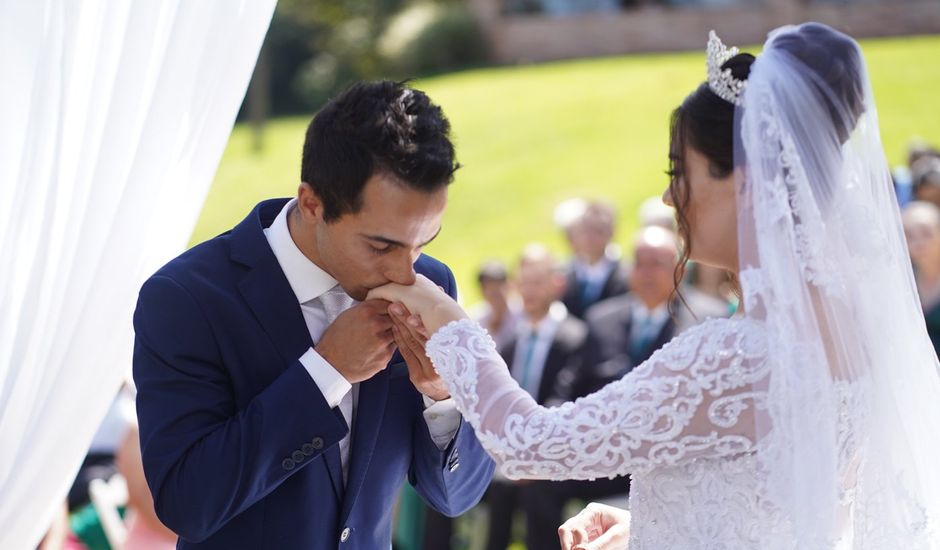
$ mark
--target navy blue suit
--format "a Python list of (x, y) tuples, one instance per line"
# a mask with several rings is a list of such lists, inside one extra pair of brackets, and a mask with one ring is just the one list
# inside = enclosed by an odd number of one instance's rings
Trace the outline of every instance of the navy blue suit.
[[(479, 445), (470, 426), (463, 422), (450, 446), (442, 453), (431, 439), (423, 414), (423, 399), (410, 382), (406, 366), (397, 352), (387, 368), (360, 385), (348, 476), (344, 487), (338, 443), (349, 430), (340, 412), (330, 407), (298, 358), (313, 344), (296, 298), (263, 233), (286, 203), (286, 198), (262, 202), (233, 230), (195, 247), (160, 269), (142, 286), (135, 314), (134, 373), (144, 468), (159, 518), (181, 537), (178, 549), (389, 548), (391, 537), (393, 504), (406, 477), (431, 506), (449, 516), (459, 515), (477, 503), (491, 479), (493, 464)], [(447, 266), (427, 256), (421, 256), (414, 268), (454, 295), (456, 282)]]

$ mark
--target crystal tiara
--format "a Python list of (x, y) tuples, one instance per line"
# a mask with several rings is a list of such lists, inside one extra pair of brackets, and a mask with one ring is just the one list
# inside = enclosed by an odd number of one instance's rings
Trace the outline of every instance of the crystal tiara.
[(728, 48), (724, 45), (713, 29), (709, 34), (707, 49), (707, 71), (709, 88), (721, 98), (737, 106), (743, 105), (743, 93), (747, 84), (746, 80), (739, 80), (733, 77), (732, 72), (730, 68), (722, 70), (720, 66), (740, 52), (736, 47)]

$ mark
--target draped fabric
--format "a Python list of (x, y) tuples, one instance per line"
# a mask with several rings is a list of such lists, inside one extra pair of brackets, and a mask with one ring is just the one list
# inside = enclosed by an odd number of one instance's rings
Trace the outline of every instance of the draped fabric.
[(0, 266), (0, 534), (0, 548), (21, 549), (35, 546), (61, 503), (99, 422), (130, 365), (132, 338), (131, 313), (143, 278), (184, 248), (198, 215), (240, 105), (275, 6), (275, 0), (82, 0), (0, 0)]
[[(773, 365), (764, 414), (755, 414), (762, 476), (761, 493), (793, 529), (794, 547), (804, 549), (940, 548), (940, 474), (934, 464), (940, 456), (940, 378), (937, 358), (927, 334), (890, 175), (880, 139), (877, 110), (862, 51), (853, 39), (821, 24), (809, 23), (774, 30), (752, 68), (742, 103), (735, 113), (740, 126), (735, 157), (738, 173), (739, 276), (748, 318), (765, 324)], [(765, 534), (760, 548), (781, 548), (773, 532)]]

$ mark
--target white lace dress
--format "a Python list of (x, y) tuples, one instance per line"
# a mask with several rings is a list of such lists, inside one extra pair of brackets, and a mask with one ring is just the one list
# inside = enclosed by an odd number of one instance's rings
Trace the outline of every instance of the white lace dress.
[(711, 319), (681, 334), (628, 375), (593, 394), (551, 409), (539, 406), (515, 383), (485, 330), (469, 320), (456, 321), (438, 330), (428, 342), (427, 352), (463, 414), (506, 476), (511, 478), (586, 479), (632, 474), (630, 505), (632, 515), (630, 549), (728, 549), (759, 548), (761, 537), (778, 531), (786, 541), (786, 525), (777, 525), (779, 516), (759, 497), (759, 471), (755, 454), (754, 413), (762, 410), (769, 370), (765, 335), (759, 322), (743, 319)]

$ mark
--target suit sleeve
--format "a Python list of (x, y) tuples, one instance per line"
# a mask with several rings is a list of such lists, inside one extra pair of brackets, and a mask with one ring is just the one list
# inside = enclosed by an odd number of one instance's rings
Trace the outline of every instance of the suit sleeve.
[[(455, 436), (448, 447), (442, 451), (435, 445), (423, 416), (418, 414), (414, 431), (413, 458), (409, 474), (409, 481), (428, 504), (440, 513), (452, 517), (459, 515), (477, 504), (488, 486), (496, 465), (483, 449), (476, 437), (472, 427), (462, 419)], [(440, 270), (432, 279), (443, 287), (452, 298), (457, 296), (456, 282), (451, 271), (441, 263)]]
[(134, 318), (136, 335), (133, 360), (134, 376), (138, 391), (137, 403), (144, 470), (154, 498), (155, 510), (162, 521), (182, 538), (196, 543), (207, 538), (232, 518), (261, 499), (314, 458), (341, 439), (347, 431), (346, 423), (335, 416), (302, 364), (297, 359), (264, 390), (247, 403), (235, 403), (234, 390), (216, 335), (192, 294), (172, 278), (158, 275), (151, 278), (142, 288)]

